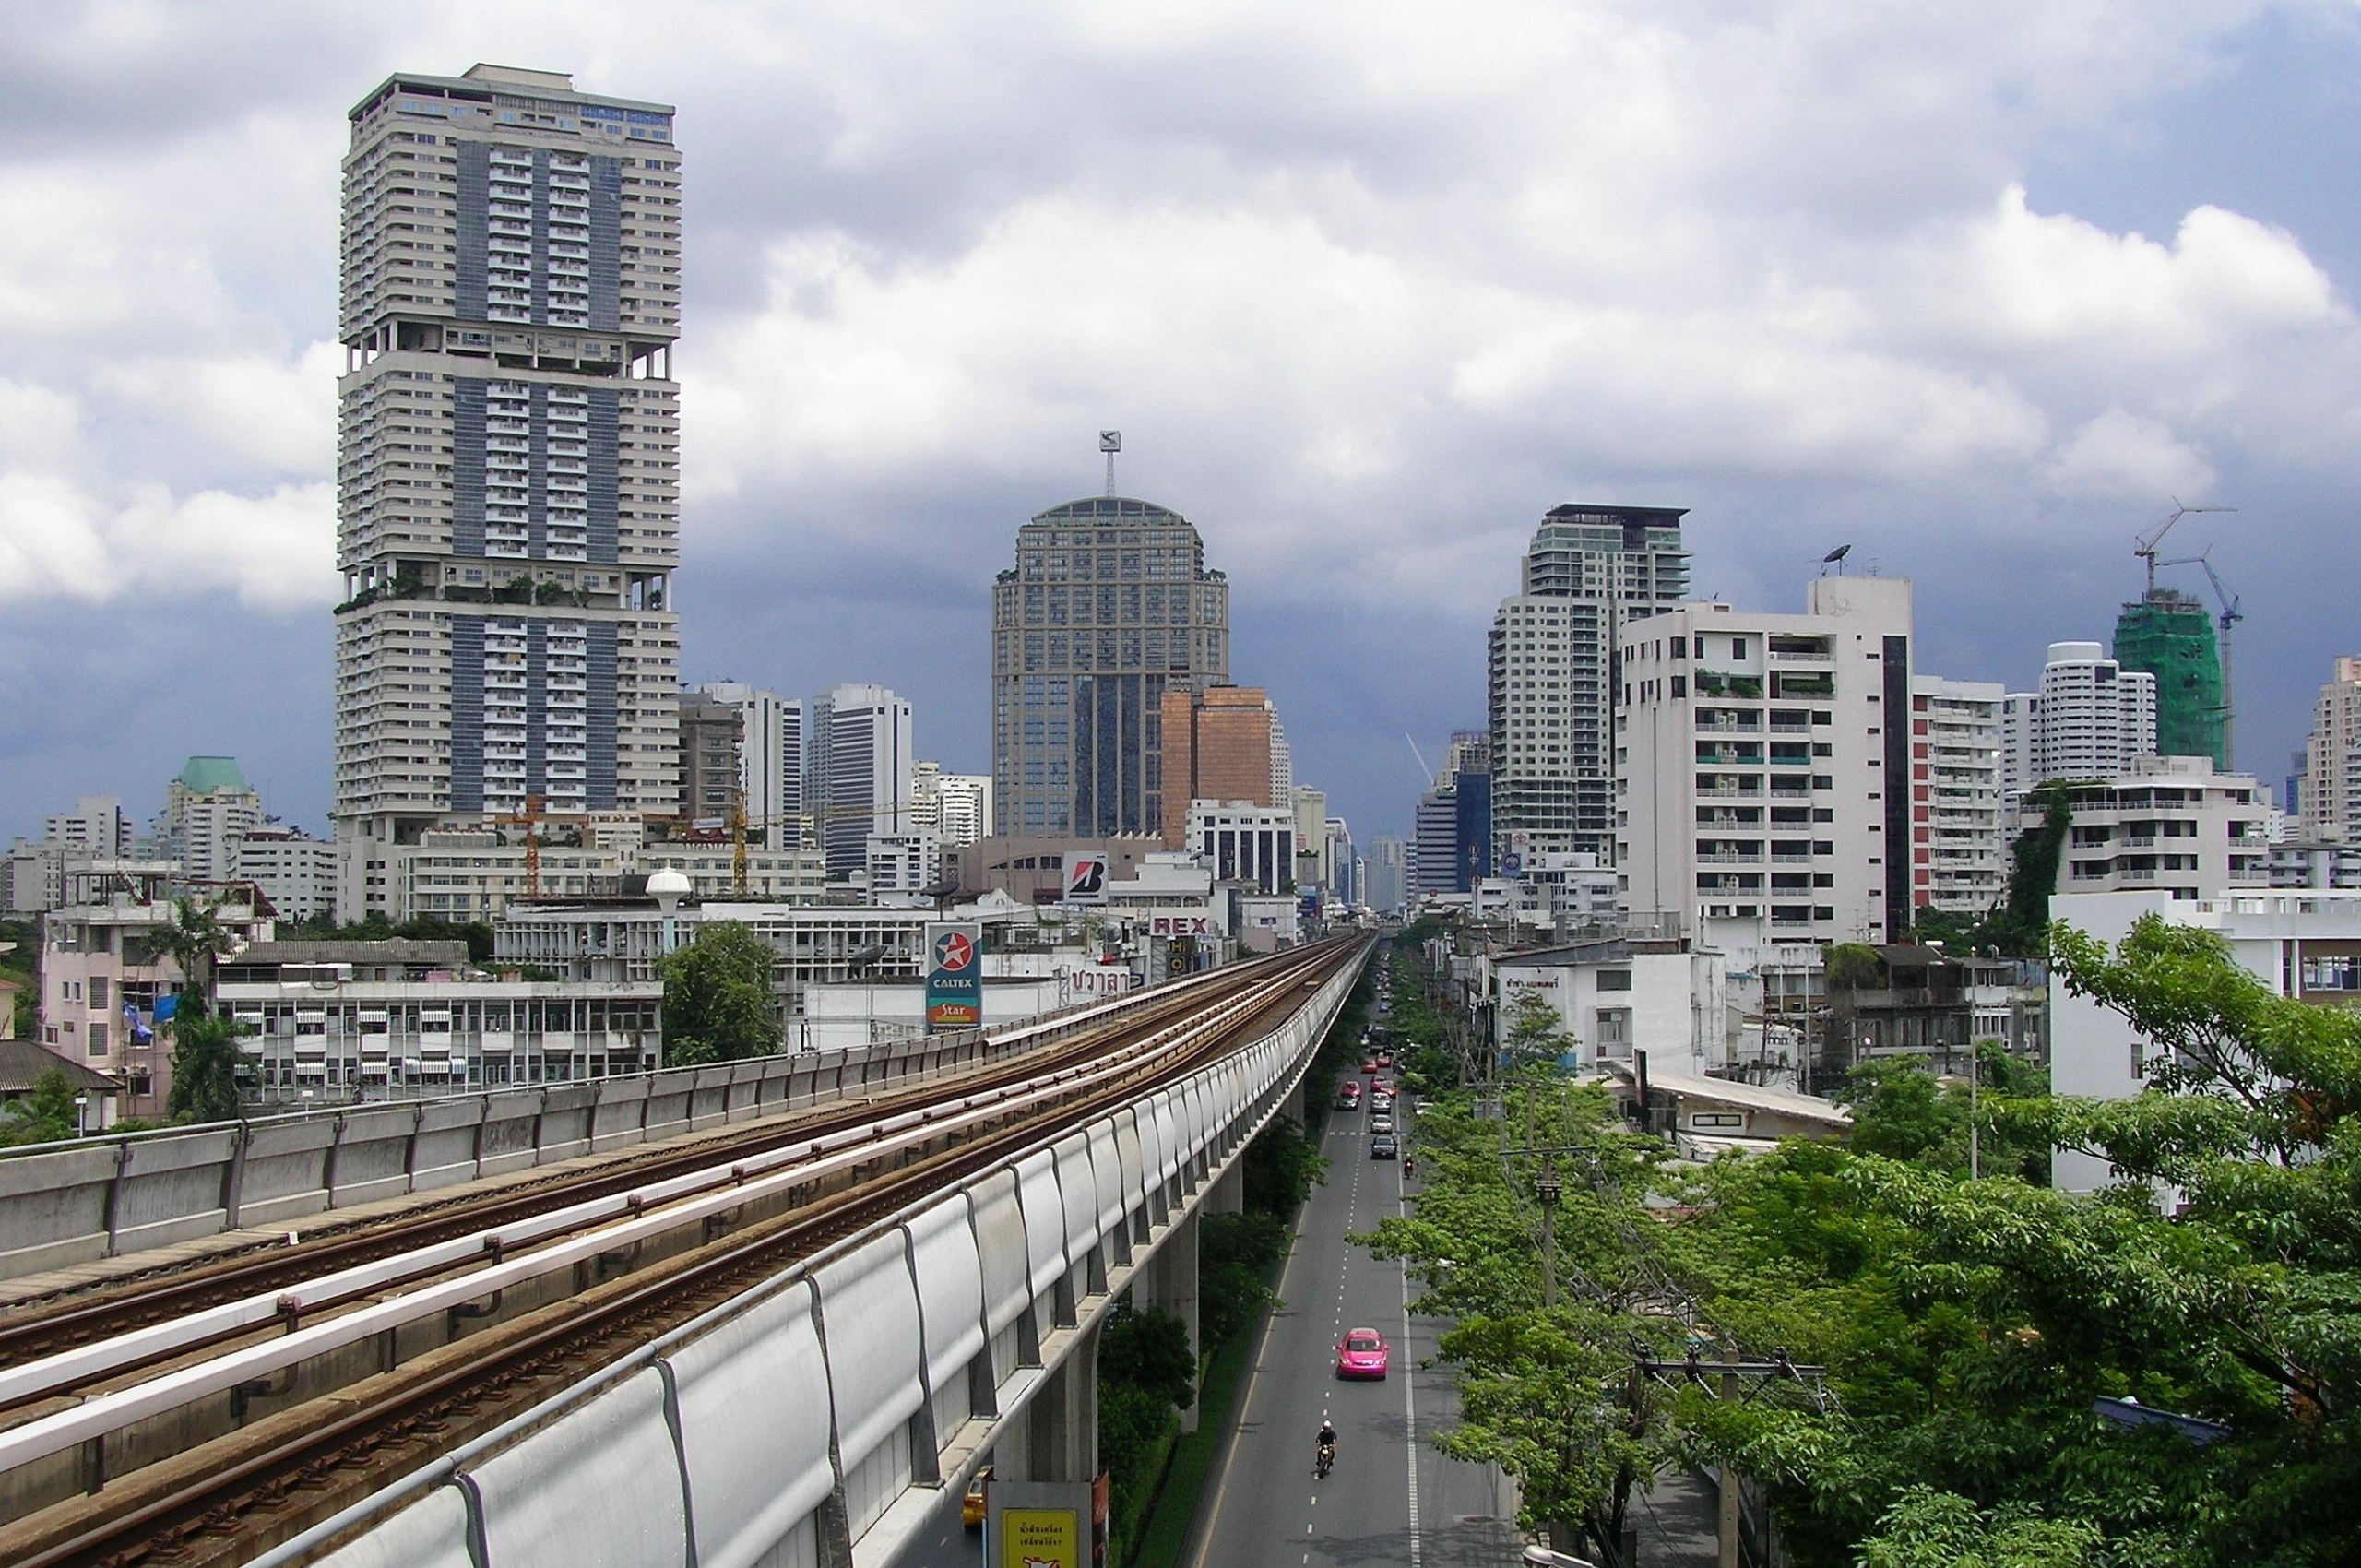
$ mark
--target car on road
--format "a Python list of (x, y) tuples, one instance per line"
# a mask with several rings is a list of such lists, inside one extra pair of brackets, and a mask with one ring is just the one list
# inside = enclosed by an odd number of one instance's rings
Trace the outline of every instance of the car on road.
[(1379, 1063), (1374, 1057), (1365, 1059), (1360, 1070), (1363, 1075), (1374, 1075), (1380, 1071)]
[(1399, 1158), (1399, 1146), (1395, 1136), (1390, 1132), (1376, 1134), (1370, 1140), (1370, 1158), (1389, 1159)]
[(1356, 1326), (1336, 1347), (1335, 1375), (1341, 1379), (1384, 1380), (1390, 1370), (1390, 1350), (1383, 1337), (1375, 1329)]
[(993, 1467), (987, 1466), (978, 1471), (969, 1482), (962, 1497), (961, 1517), (963, 1527), (981, 1530), (988, 1515), (988, 1491)]
[(1362, 1096), (1361, 1087), (1358, 1080), (1348, 1079), (1339, 1086), (1336, 1102), (1337, 1109), (1347, 1111), (1358, 1110)]
[(1381, 1050), (1376, 1052), (1376, 1059), (1381, 1066), (1390, 1068), (1394, 1064), (1394, 1053), (1390, 1050)]
[(1369, 1130), (1374, 1134), (1389, 1134), (1395, 1130), (1393, 1115), (1389, 1108), (1380, 1106), (1371, 1108), (1369, 1118)]

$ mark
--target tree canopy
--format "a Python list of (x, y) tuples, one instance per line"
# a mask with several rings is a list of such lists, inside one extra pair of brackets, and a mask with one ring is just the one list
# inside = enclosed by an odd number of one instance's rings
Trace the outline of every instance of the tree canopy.
[(770, 979), (777, 954), (742, 922), (722, 922), (705, 926), (695, 938), (662, 960), (664, 1053), (667, 1065), (691, 1065), (762, 1056), (778, 1051), (784, 1033), (774, 1007)]
[[(1556, 1521), (1584, 1555), (1611, 1565), (1633, 1488), (1672, 1462), (1731, 1463), (1762, 1486), (1791, 1559), (1802, 1568), (2047, 1568), (2165, 1562), (2284, 1568), (2361, 1560), (2361, 1016), (2282, 998), (2236, 966), (2213, 935), (2148, 919), (2115, 949), (2061, 929), (2047, 936), (2061, 983), (2127, 1017), (2148, 1043), (2147, 1092), (2122, 1102), (2052, 1099), (2015, 1063), (1983, 1064), (1984, 1180), (1967, 1180), (1960, 1147), (1967, 1115), (1961, 1088), (1880, 1065), (1855, 1077), (1851, 1146), (1792, 1141), (1767, 1154), (1685, 1167), (1624, 1132), (1592, 1092), (1520, 1075), (1493, 1123), (1450, 1100), (1419, 1125), (1425, 1188), (1413, 1217), (1383, 1223), (1375, 1244), (1413, 1262), (1427, 1288), (1419, 1306), (1456, 1320), (1441, 1343), (1462, 1384), (1465, 1420), (1442, 1443), (1516, 1472), (1532, 1527)], [(1634, 1369), (1692, 1346), (1825, 1369), (1825, 1375), (1766, 1381), (1741, 1402), (1716, 1399), (1714, 1382)], [(1559, 1305), (1540, 1301), (1535, 1146), (1568, 1147), (1556, 1228)], [(2086, 1196), (2039, 1186), (2037, 1152), (2055, 1146), (2097, 1154), (2118, 1173), (2116, 1186)], [(1522, 1120), (1534, 1102), (1561, 1106), (1538, 1136)]]

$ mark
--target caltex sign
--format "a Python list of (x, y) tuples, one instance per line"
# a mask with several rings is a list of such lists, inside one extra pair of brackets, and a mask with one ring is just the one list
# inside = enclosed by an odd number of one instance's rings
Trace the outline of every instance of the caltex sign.
[(930, 923), (926, 928), (929, 960), (925, 997), (927, 1031), (931, 1033), (977, 1028), (981, 1023), (981, 925), (972, 922)]

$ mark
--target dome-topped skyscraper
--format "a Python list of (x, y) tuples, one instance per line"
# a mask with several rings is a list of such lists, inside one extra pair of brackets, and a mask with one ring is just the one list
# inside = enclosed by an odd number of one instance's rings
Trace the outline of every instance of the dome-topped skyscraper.
[(1000, 573), (994, 590), (993, 687), (993, 770), (999, 830), (1003, 834), (1094, 837), (1159, 832), (1162, 814), (1161, 700), (1167, 689), (1198, 690), (1228, 681), (1228, 585), (1221, 573), (1205, 569), (1202, 539), (1182, 516), (1161, 506), (1125, 496), (1080, 499), (1042, 512), (1018, 529), (1015, 567)]

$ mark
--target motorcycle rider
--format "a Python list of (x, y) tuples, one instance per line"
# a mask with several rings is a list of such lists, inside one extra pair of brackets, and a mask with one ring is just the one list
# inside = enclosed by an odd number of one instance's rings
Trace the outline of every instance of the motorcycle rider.
[(1317, 1441), (1317, 1457), (1323, 1464), (1333, 1464), (1339, 1437), (1331, 1420), (1324, 1418)]

